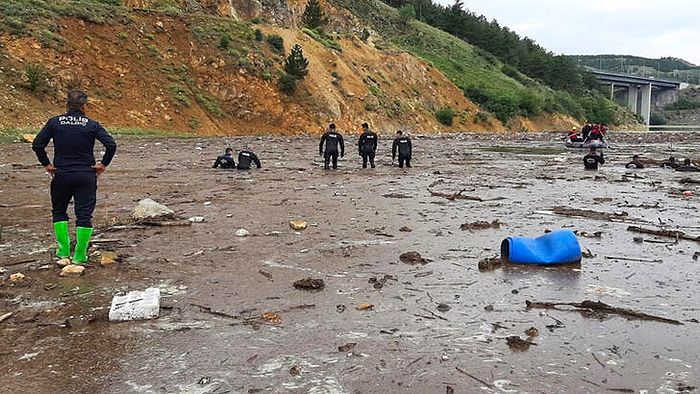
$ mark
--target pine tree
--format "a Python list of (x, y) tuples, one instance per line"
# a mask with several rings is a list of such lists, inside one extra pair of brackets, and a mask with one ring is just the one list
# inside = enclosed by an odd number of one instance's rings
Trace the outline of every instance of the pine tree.
[(285, 62), (284, 68), (287, 73), (292, 76), (298, 79), (304, 79), (308, 74), (308, 68), (309, 62), (304, 56), (302, 47), (298, 44), (296, 44), (287, 58)]
[(328, 19), (327, 19), (323, 10), (320, 5), (319, 0), (309, 0), (305, 10), (302, 17), (302, 22), (304, 26), (312, 30), (320, 27), (328, 23)]

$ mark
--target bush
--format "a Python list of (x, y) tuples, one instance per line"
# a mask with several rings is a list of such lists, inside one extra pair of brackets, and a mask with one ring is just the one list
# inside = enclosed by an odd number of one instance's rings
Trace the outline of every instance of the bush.
[(218, 47), (223, 50), (225, 50), (229, 48), (230, 44), (230, 39), (228, 35), (224, 35), (220, 38)]
[(399, 9), (399, 20), (401, 24), (405, 26), (412, 20), (416, 18), (416, 10), (413, 4), (406, 4)]
[(700, 109), (700, 102), (685, 97), (681, 97), (674, 103), (668, 105), (663, 109), (668, 110), (689, 110)]
[(666, 118), (663, 114), (657, 113), (651, 113), (649, 121), (650, 125), (667, 125), (668, 123), (667, 119)]
[(32, 92), (39, 92), (44, 90), (48, 87), (50, 78), (50, 73), (48, 69), (44, 66), (40, 64), (30, 63), (25, 66), (25, 76), (27, 80), (27, 88)]
[(523, 93), (520, 99), (519, 107), (523, 115), (530, 116), (537, 116), (543, 112), (544, 105), (544, 101), (541, 97), (534, 93), (528, 90)]
[(309, 0), (309, 1), (302, 16), (302, 22), (304, 26), (310, 29), (315, 29), (327, 24), (328, 20), (325, 15), (325, 14), (318, 1), (319, 0)]
[(436, 111), (436, 117), (439, 122), (444, 125), (448, 126), (452, 126), (453, 122), (454, 116), (455, 115), (453, 110), (451, 107), (447, 106), (447, 107), (440, 108), (440, 109)]
[(264, 36), (263, 32), (259, 29), (256, 29), (254, 33), (255, 35), (255, 40), (260, 42), (264, 41)]
[(334, 49), (342, 53), (342, 48), (338, 42), (329, 37), (320, 29), (311, 30), (311, 29), (304, 28), (303, 31), (308, 35), (313, 38), (320, 43), (329, 48)]
[(279, 84), (280, 90), (288, 94), (291, 94), (295, 92), (297, 87), (298, 79), (295, 77), (284, 72), (279, 79)]
[(277, 52), (280, 53), (284, 53), (284, 41), (282, 37), (278, 35), (269, 35), (267, 39), (268, 44)]
[(365, 27), (360, 34), (359, 38), (364, 42), (366, 43), (370, 37), (370, 33), (368, 29)]

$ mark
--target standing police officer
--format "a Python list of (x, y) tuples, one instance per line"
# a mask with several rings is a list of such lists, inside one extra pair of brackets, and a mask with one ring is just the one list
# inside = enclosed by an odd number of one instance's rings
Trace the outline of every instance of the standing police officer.
[(405, 163), (406, 167), (411, 168), (412, 146), (411, 140), (408, 136), (404, 136), (402, 131), (398, 130), (392, 146), (392, 160), (395, 160), (397, 152), (398, 150), (398, 155), (399, 167), (403, 168)]
[[(57, 258), (64, 259), (70, 257), (70, 244), (67, 209), (71, 199), (73, 199), (76, 218), (76, 243), (72, 263), (82, 265), (88, 264), (87, 251), (93, 231), (92, 216), (96, 203), (97, 177), (104, 172), (116, 153), (116, 143), (110, 134), (98, 123), (88, 118), (85, 113), (88, 97), (86, 93), (78, 90), (69, 92), (67, 102), (68, 112), (50, 119), (36, 137), (32, 147), (40, 162), (53, 177), (51, 184), (51, 193), (53, 224), (58, 247)], [(95, 140), (99, 140), (105, 148), (105, 153), (100, 162), (96, 163), (93, 151)], [(45, 150), (50, 140), (53, 140), (54, 150), (54, 164), (51, 163)]]
[(358, 141), (358, 154), (362, 157), (363, 161), (363, 168), (367, 168), (368, 160), (372, 168), (375, 168), (375, 164), (374, 160), (378, 143), (378, 138), (377, 134), (370, 130), (368, 123), (363, 123), (362, 126), (363, 131)]
[(342, 135), (338, 132), (335, 124), (330, 124), (328, 130), (322, 135), (319, 146), (319, 155), (324, 157), (324, 169), (329, 171), (331, 162), (332, 160), (333, 169), (337, 169), (338, 153), (338, 145), (340, 145), (340, 158), (344, 157), (345, 150), (344, 141)]

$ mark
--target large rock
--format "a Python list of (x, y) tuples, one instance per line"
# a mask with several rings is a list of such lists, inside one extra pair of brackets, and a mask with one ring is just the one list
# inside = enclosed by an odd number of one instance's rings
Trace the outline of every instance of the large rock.
[(132, 217), (137, 220), (149, 219), (152, 218), (170, 218), (174, 216), (174, 211), (166, 206), (155, 201), (149, 198), (142, 200), (138, 202), (132, 213)]
[(84, 266), (76, 265), (66, 265), (61, 271), (60, 276), (63, 277), (79, 277), (83, 275), (85, 271), (85, 267)]
[(144, 291), (132, 291), (123, 296), (114, 296), (109, 313), (109, 321), (121, 321), (142, 320), (153, 319), (159, 316), (160, 301), (161, 293), (159, 288), (149, 288)]

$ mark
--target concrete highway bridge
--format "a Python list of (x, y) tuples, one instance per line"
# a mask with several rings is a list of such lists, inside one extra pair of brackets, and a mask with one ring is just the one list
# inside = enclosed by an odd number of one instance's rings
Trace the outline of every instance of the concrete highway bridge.
[(670, 81), (644, 77), (591, 70), (600, 83), (611, 86), (610, 99), (621, 105), (626, 106), (636, 114), (641, 115), (647, 126), (649, 124), (652, 106), (656, 106), (655, 103), (674, 102), (681, 87), (681, 82)]

